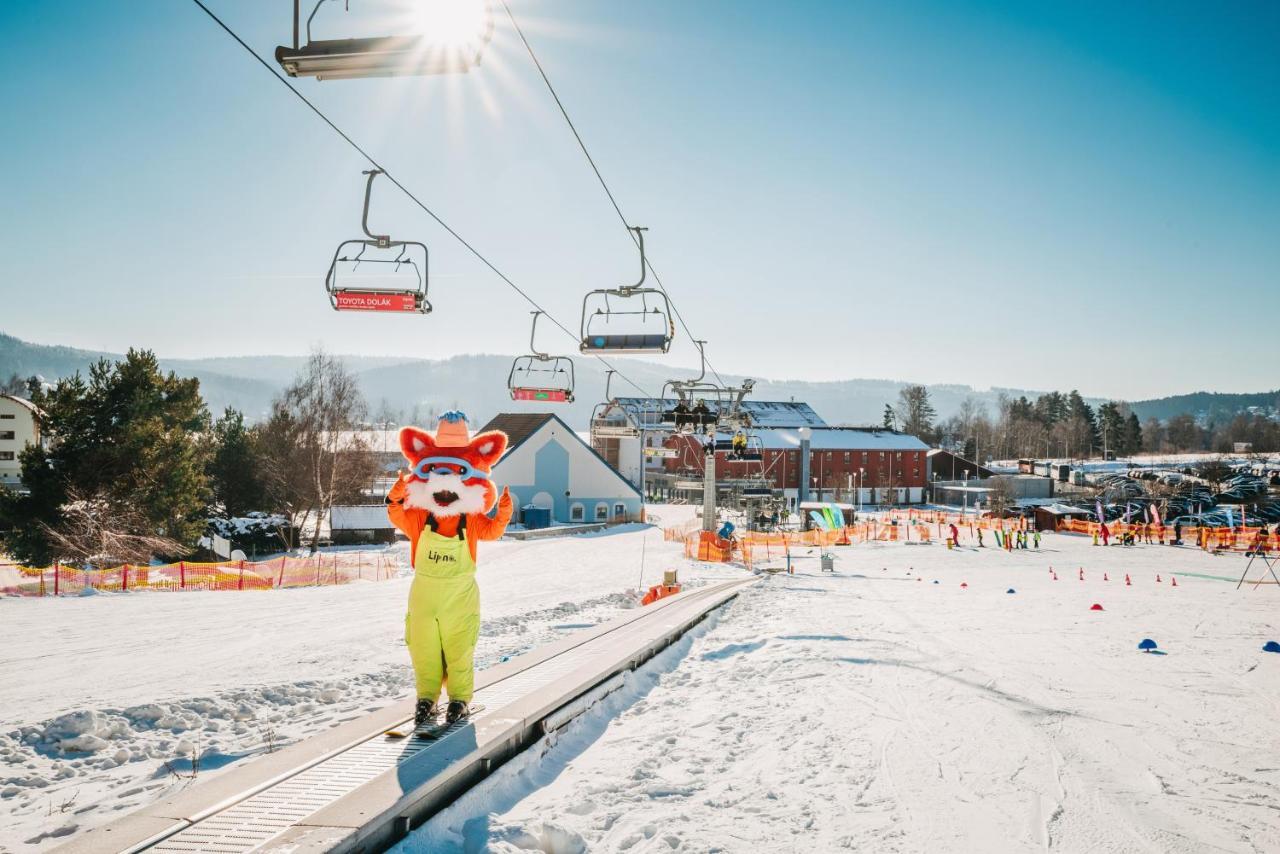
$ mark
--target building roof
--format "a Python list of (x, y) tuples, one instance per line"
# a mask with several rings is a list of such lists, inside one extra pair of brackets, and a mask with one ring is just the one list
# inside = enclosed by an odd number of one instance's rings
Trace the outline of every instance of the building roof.
[(962, 469), (972, 472), (977, 479), (985, 478), (993, 476), (994, 472), (988, 468), (945, 449), (934, 448), (929, 450), (927, 454), (936, 472), (940, 463), (944, 467), (949, 466), (954, 469)]
[(5, 394), (0, 394), (0, 398), (6, 399), (14, 402), (29, 410), (34, 415), (41, 415), (40, 409), (29, 400), (15, 395)]
[(484, 432), (492, 430), (500, 430), (508, 436), (507, 454), (514, 450), (551, 420), (559, 420), (553, 413), (501, 413), (496, 415), (477, 432)]
[[(827, 424), (807, 403), (795, 401), (777, 401), (743, 400), (741, 410), (750, 416), (754, 425), (761, 427), (823, 427)], [(632, 413), (645, 412), (655, 413), (673, 407), (677, 402), (675, 398), (619, 397), (612, 401)], [(708, 398), (707, 404), (714, 412), (718, 402)]]
[[(810, 446), (813, 451), (838, 450), (848, 450), (921, 451), (928, 450), (928, 445), (917, 437), (882, 428), (827, 427), (810, 427)], [(785, 450), (800, 447), (801, 437), (798, 429), (775, 429), (757, 431), (764, 449), (771, 450)]]
[[(629, 490), (639, 495), (639, 490), (609, 463), (591, 444), (553, 413), (500, 413), (492, 418), (479, 432), (498, 429), (507, 433), (509, 440), (508, 448), (504, 454), (503, 461), (516, 449), (548, 423), (554, 421), (579, 443)], [(494, 467), (501, 464), (501, 459)]]

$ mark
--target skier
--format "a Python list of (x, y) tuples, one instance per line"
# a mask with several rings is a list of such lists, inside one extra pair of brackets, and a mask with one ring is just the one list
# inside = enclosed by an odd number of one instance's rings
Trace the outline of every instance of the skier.
[(734, 458), (741, 459), (746, 455), (748, 441), (745, 433), (740, 430), (735, 433), (731, 440), (732, 448), (732, 455)]
[(1109, 546), (1110, 530), (1104, 521), (1101, 525), (1100, 531), (1104, 547)]
[(951, 545), (953, 547), (958, 547), (958, 528), (954, 523), (950, 523), (949, 526)]
[(983, 548), (984, 546), (983, 530), (980, 526), (977, 530), (977, 539), (979, 548)]
[(690, 412), (689, 408), (682, 399), (675, 404), (670, 414), (676, 430), (680, 430), (690, 422), (689, 416)]
[(1041, 535), (1039, 529), (1036, 529), (1033, 533), (1034, 543), (1035, 550), (1039, 550), (1041, 546)]
[[(415, 734), (429, 736), (435, 729), (436, 704), (444, 686), (450, 696), (445, 720), (447, 726), (469, 715), (474, 688), (474, 653), (480, 626), (478, 586), (475, 581), (477, 542), (501, 538), (513, 513), (513, 503), (506, 487), (499, 498), (488, 474), (507, 448), (508, 436), (500, 431), (488, 431), (469, 439), (464, 414), (453, 410), (443, 415), (434, 434), (415, 427), (403, 427), (400, 432), (401, 450), (411, 469), (401, 474), (387, 496), (389, 521), (409, 538), (415, 575), (410, 589), (404, 636), (414, 668), (416, 685)], [(496, 504), (496, 516), (486, 515)]]
[(701, 429), (709, 425), (714, 423), (714, 419), (711, 415), (709, 408), (705, 400), (700, 399), (694, 406), (690, 413), (692, 424), (697, 429)]
[(1182, 524), (1180, 520), (1175, 520), (1174, 529), (1174, 538), (1170, 545), (1182, 546)]

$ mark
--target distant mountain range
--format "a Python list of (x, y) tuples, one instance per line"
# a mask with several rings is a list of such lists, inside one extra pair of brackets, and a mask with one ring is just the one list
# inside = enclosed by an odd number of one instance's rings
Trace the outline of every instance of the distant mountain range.
[[(375, 418), (383, 412), (392, 416), (426, 418), (429, 412), (461, 407), (478, 424), (499, 412), (539, 410), (543, 406), (512, 402), (505, 387), (513, 355), (467, 354), (444, 360), (400, 359), (390, 357), (342, 356), (349, 369), (357, 375)], [(274, 396), (291, 381), (307, 357), (270, 355), (189, 359), (159, 358), (163, 368), (182, 376), (197, 377), (210, 410), (217, 415), (230, 405), (256, 420), (268, 413)], [(808, 403), (830, 424), (879, 424), (886, 403), (896, 402), (898, 391), (910, 383), (890, 380), (851, 379), (827, 382), (758, 380), (753, 397), (759, 400), (800, 400)], [(31, 343), (0, 332), (0, 381), (15, 373), (23, 377), (35, 375), (51, 381), (82, 371), (99, 358), (118, 359), (122, 355)], [(1141, 419), (1154, 416), (1163, 419), (1187, 412), (1203, 420), (1224, 420), (1236, 414), (1255, 410), (1275, 414), (1280, 390), (1255, 394), (1224, 394), (1201, 392), (1130, 403)], [(576, 359), (576, 402), (556, 410), (575, 428), (585, 429), (593, 406), (605, 395), (605, 370), (597, 359)], [(688, 376), (687, 371), (654, 362), (626, 358), (620, 365), (642, 391), (615, 376), (611, 391), (614, 396), (657, 395), (671, 375)], [(974, 396), (994, 413), (999, 394), (1037, 396), (1040, 392), (1018, 389), (977, 390), (965, 385), (941, 384), (927, 386), (940, 418), (955, 414), (964, 399)], [(736, 383), (742, 376), (723, 374), (724, 381)]]

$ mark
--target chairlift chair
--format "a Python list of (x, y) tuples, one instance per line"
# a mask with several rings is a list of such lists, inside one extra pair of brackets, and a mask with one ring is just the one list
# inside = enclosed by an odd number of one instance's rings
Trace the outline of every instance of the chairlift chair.
[(275, 58), (290, 77), (315, 76), (317, 80), (399, 76), (416, 76), (467, 72), (478, 65), (494, 30), (492, 10), (489, 0), (451, 0), (450, 13), (455, 16), (473, 9), (475, 21), (461, 20), (461, 24), (473, 32), (464, 32), (465, 40), (457, 44), (455, 34), (440, 35), (431, 33), (364, 38), (317, 40), (311, 38), (311, 23), (325, 0), (318, 0), (306, 22), (306, 45), (299, 45), (300, 0), (293, 0), (293, 45), (276, 47)]
[(760, 437), (747, 434), (747, 444), (745, 449), (739, 452), (734, 449), (732, 440), (716, 440), (716, 450), (727, 452), (729, 461), (759, 462), (763, 460), (763, 445)]
[(536, 349), (535, 342), (537, 319), (543, 312), (534, 310), (530, 341), (531, 354), (517, 357), (513, 362), (508, 381), (508, 385), (512, 400), (551, 403), (572, 403), (574, 399), (574, 363), (569, 357), (551, 356)]
[(368, 311), (427, 314), (433, 309), (427, 298), (428, 251), (425, 245), (416, 241), (394, 241), (387, 235), (375, 235), (369, 231), (368, 218), (371, 189), (376, 176), (383, 173), (375, 169), (361, 173), (368, 175), (364, 200), (362, 226), (367, 238), (342, 241), (336, 250), (325, 280), (326, 289), (333, 309), (340, 311)]
[(584, 297), (580, 333), (580, 352), (590, 354), (606, 353), (617, 354), (666, 354), (669, 350), (675, 333), (673, 309), (664, 290), (644, 286), (646, 267), (643, 232), (648, 229), (637, 227), (628, 227), (636, 234), (641, 256), (641, 277), (636, 284), (615, 288), (593, 290)]

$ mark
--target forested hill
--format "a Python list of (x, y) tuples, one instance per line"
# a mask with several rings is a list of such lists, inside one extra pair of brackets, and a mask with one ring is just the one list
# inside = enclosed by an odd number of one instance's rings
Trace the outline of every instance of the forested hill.
[(1208, 392), (1204, 391), (1149, 400), (1131, 402), (1130, 406), (1142, 421), (1152, 417), (1163, 421), (1180, 414), (1190, 414), (1205, 422), (1222, 423), (1243, 412), (1257, 411), (1275, 418), (1280, 412), (1280, 389), (1268, 392), (1239, 394)]
[[(403, 359), (389, 357), (341, 356), (350, 371), (356, 374), (375, 418), (383, 410), (391, 417), (422, 418), (446, 408), (460, 407), (481, 423), (497, 412), (536, 408), (511, 402), (505, 386), (512, 355), (469, 354), (445, 360)], [(266, 355), (193, 359), (160, 358), (161, 366), (182, 376), (198, 376), (209, 409), (216, 414), (232, 405), (254, 421), (268, 413), (273, 397), (292, 379), (307, 357)], [(831, 424), (872, 424), (880, 421), (885, 404), (896, 402), (898, 391), (909, 383), (895, 380), (857, 379), (823, 382), (760, 379), (754, 397), (761, 400), (797, 400), (807, 402)], [(83, 372), (98, 358), (120, 358), (117, 354), (30, 343), (0, 332), (0, 383), (13, 375), (37, 375), (49, 381)], [(1252, 406), (1274, 407), (1280, 392), (1254, 394), (1190, 394), (1133, 403), (1140, 418), (1209, 413), (1217, 420)], [(573, 428), (585, 429), (592, 407), (605, 396), (605, 373), (596, 359), (576, 358), (577, 402), (557, 410)], [(643, 392), (614, 377), (613, 395), (658, 394), (667, 378), (689, 376), (697, 371), (652, 361), (626, 359), (621, 367)], [(994, 414), (999, 395), (1036, 397), (1038, 392), (1019, 389), (974, 389), (965, 385), (939, 384), (927, 386), (940, 419), (954, 415), (966, 397), (977, 398)], [(736, 382), (742, 377), (724, 374), (725, 381)]]

